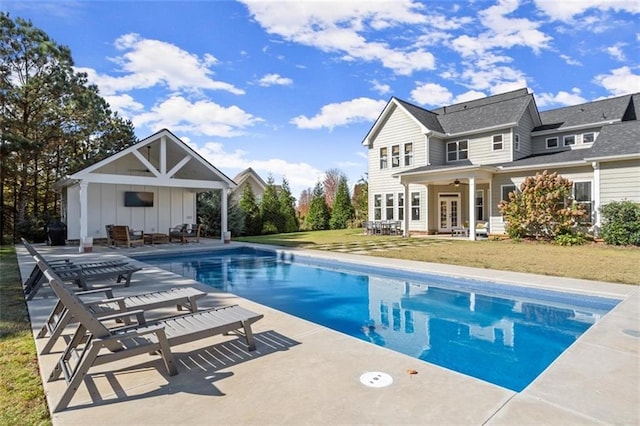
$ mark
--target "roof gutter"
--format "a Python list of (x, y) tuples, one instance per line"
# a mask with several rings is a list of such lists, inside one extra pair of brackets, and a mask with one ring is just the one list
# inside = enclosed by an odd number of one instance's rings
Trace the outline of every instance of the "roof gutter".
[(631, 154), (626, 154), (613, 156), (595, 157), (585, 158), (585, 161), (600, 161), (600, 162), (624, 160), (635, 159), (640, 158), (640, 153), (635, 153)]
[(511, 123), (506, 123), (498, 125), (483, 128), (479, 129), (475, 129), (467, 131), (455, 133), (442, 133), (435, 131), (430, 130), (425, 134), (429, 135), (433, 134), (433, 135), (445, 138), (458, 137), (466, 136), (479, 133), (487, 132), (509, 128), (517, 126), (517, 122), (513, 122)]
[(515, 171), (530, 170), (534, 170), (547, 169), (561, 167), (574, 167), (587, 165), (587, 162), (584, 160), (578, 160), (578, 161), (555, 163), (550, 163), (534, 165), (520, 166), (511, 167), (499, 166), (496, 167), (496, 173), (505, 173)]

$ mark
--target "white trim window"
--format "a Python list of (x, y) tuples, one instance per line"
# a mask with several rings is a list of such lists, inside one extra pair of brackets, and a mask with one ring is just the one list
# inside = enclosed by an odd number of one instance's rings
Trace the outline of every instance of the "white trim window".
[(404, 166), (412, 166), (413, 164), (413, 144), (411, 143), (405, 143), (404, 146)]
[(514, 147), (515, 151), (520, 151), (520, 135), (516, 133), (515, 135), (514, 133)]
[(484, 190), (476, 190), (475, 203), (475, 216), (476, 220), (484, 220)]
[(420, 220), (420, 193), (418, 192), (412, 192), (411, 195), (411, 220), (415, 221)]
[(493, 151), (498, 151), (503, 149), (503, 136), (504, 135), (501, 134), (497, 135), (493, 135), (492, 137)]
[(374, 194), (374, 220), (381, 220), (381, 215), (382, 197), (380, 194), (376, 194), (375, 196)]
[(468, 159), (468, 140), (461, 140), (463, 141), (448, 142), (446, 146), (447, 148), (447, 162), (453, 162)]
[(380, 169), (386, 169), (388, 164), (388, 149), (387, 147), (383, 147), (381, 148), (380, 149)]
[(595, 140), (595, 133), (593, 132), (588, 132), (590, 133), (586, 133), (582, 134), (582, 143), (593, 143)]
[(573, 189), (573, 197), (575, 202), (584, 206), (585, 211), (586, 215), (579, 218), (579, 222), (585, 223), (592, 223), (593, 205), (592, 189), (592, 185), (591, 181), (582, 181), (578, 182), (574, 182)]
[(391, 149), (391, 158), (392, 168), (395, 168), (400, 166), (400, 146), (398, 145), (393, 145)]
[(576, 141), (576, 136), (574, 135), (565, 135), (563, 138), (563, 144), (564, 146), (568, 146), (575, 145)]
[(550, 138), (547, 138), (546, 141), (546, 149), (548, 149), (557, 148), (559, 143), (558, 137), (554, 137)]
[(400, 220), (404, 220), (404, 192), (400, 192), (396, 195), (398, 195), (398, 219)]
[(393, 220), (394, 218), (394, 194), (386, 194), (385, 201), (386, 210), (386, 214), (385, 219), (389, 220)]
[(510, 201), (509, 194), (513, 192), (514, 194), (517, 190), (517, 189), (516, 185), (512, 184), (507, 184), (509, 185), (501, 185), (501, 200), (504, 201)]

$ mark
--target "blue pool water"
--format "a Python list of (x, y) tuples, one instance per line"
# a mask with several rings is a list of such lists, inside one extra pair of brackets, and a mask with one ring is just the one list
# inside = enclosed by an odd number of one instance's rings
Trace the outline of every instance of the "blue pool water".
[(174, 256), (141, 256), (137, 259), (253, 301), (410, 356), (517, 391), (521, 391), (586, 330), (617, 304), (618, 300), (501, 285), (495, 283), (324, 261), (306, 257), (286, 257), (276, 252), (239, 248), (229, 250)]

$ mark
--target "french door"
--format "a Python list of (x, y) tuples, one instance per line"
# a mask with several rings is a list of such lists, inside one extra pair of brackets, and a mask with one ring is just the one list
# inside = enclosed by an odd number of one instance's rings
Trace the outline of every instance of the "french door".
[(438, 198), (439, 208), (439, 214), (438, 231), (442, 233), (450, 233), (454, 227), (460, 227), (460, 209), (461, 205), (460, 200), (460, 194), (439, 194)]

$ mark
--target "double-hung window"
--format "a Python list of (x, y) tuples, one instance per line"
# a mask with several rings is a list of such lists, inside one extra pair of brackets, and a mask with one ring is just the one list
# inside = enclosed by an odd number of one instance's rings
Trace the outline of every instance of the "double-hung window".
[(503, 135), (499, 134), (501, 135), (493, 135), (492, 139), (493, 145), (493, 150), (495, 151), (502, 150), (503, 148)]
[(407, 143), (405, 144), (404, 145), (404, 166), (409, 166), (413, 165), (413, 147), (412, 143)]
[(484, 191), (482, 190), (477, 190), (476, 192), (475, 205), (475, 216), (476, 220), (484, 220)]
[(382, 196), (378, 194), (377, 194), (375, 195), (374, 196), (374, 220), (381, 220), (381, 214)]
[(515, 151), (520, 151), (520, 137), (518, 133), (514, 134), (514, 147)]
[(420, 220), (420, 193), (418, 192), (412, 192), (411, 195), (411, 220)]
[(546, 141), (546, 147), (547, 149), (556, 148), (558, 147), (558, 138), (556, 137), (552, 137), (554, 138), (547, 138)]
[(398, 196), (398, 219), (403, 220), (404, 220), (404, 193), (399, 191)]
[(565, 135), (563, 138), (563, 145), (566, 146), (575, 145), (576, 141), (576, 139), (575, 135)]
[(506, 201), (510, 201), (509, 194), (510, 193), (515, 193), (516, 191), (516, 186), (511, 184), (509, 185), (501, 185), (501, 200)]
[(386, 207), (386, 217), (384, 217), (388, 220), (393, 220), (394, 218), (394, 214), (393, 216), (394, 210), (394, 194), (386, 194), (386, 199), (385, 203)]
[(467, 139), (462, 141), (450, 142), (447, 143), (447, 162), (453, 162), (463, 160), (468, 158), (468, 143)]
[(586, 214), (578, 219), (580, 222), (584, 222), (591, 223), (593, 219), (592, 220), (593, 203), (591, 191), (591, 181), (585, 181), (583, 182), (574, 182), (574, 199), (576, 203), (583, 205)]
[(382, 147), (384, 148), (380, 148), (380, 169), (384, 169), (387, 168), (388, 154), (388, 148), (386, 147)]
[(391, 158), (392, 166), (393, 168), (401, 166), (400, 165), (400, 147), (399, 145), (396, 145), (392, 146), (391, 154)]

